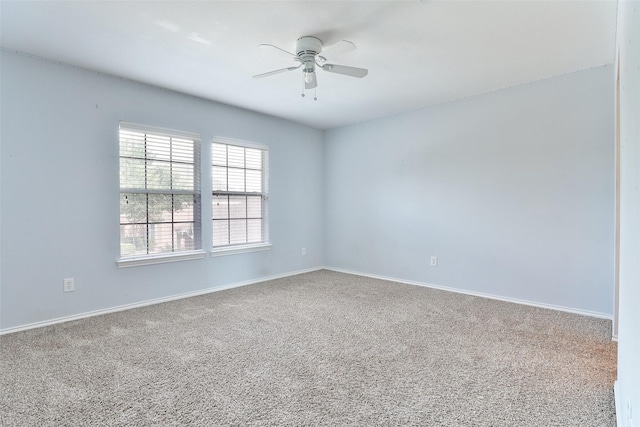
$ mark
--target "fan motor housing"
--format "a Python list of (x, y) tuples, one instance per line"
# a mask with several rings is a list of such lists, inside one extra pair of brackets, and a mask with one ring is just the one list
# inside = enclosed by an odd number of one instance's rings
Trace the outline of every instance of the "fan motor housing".
[(316, 37), (310, 36), (305, 36), (297, 39), (296, 49), (296, 53), (299, 58), (304, 60), (304, 58), (310, 56), (314, 57), (320, 53), (322, 49), (322, 41)]

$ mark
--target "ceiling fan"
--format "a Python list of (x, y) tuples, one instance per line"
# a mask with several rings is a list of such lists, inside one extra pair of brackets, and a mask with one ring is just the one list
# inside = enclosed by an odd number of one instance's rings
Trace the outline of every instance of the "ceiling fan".
[[(313, 89), (317, 87), (316, 69), (320, 68), (325, 71), (360, 78), (365, 77), (368, 73), (368, 69), (340, 65), (327, 63), (326, 55), (334, 57), (355, 50), (356, 48), (355, 44), (347, 40), (343, 40), (329, 47), (326, 51), (322, 52), (323, 43), (319, 38), (311, 36), (304, 36), (297, 40), (295, 54), (271, 44), (259, 44), (260, 47), (274, 50), (289, 57), (292, 60), (300, 64), (252, 76), (256, 79), (262, 78), (289, 71), (293, 71), (302, 67), (305, 89)], [(324, 55), (320, 55), (321, 51)]]

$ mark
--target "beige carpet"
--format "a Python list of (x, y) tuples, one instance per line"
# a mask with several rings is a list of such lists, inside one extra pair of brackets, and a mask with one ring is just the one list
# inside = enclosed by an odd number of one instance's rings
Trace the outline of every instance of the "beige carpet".
[(327, 271), (320, 271), (192, 298), (13, 334), (0, 337), (0, 426), (98, 426), (347, 425), (496, 426), (615, 426), (615, 412), (612, 388), (616, 373), (616, 345), (610, 341), (610, 321)]

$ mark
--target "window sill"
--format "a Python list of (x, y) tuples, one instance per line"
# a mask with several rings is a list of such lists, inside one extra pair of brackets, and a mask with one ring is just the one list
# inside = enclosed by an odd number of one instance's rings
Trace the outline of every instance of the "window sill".
[(151, 256), (136, 257), (128, 258), (122, 258), (117, 261), (118, 268), (123, 268), (132, 267), (155, 264), (166, 263), (198, 259), (202, 259), (205, 255), (205, 251), (191, 251), (189, 252), (184, 252)]
[(272, 245), (269, 243), (258, 243), (256, 244), (252, 244), (232, 246), (221, 247), (215, 248), (211, 250), (211, 256), (213, 257), (229, 255), (240, 253), (243, 253), (259, 251), (270, 250)]

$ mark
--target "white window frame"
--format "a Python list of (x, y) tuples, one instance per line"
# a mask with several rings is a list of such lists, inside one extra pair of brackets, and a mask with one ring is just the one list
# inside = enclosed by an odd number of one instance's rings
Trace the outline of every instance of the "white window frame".
[[(145, 176), (145, 188), (124, 188), (120, 182), (120, 195), (127, 194), (162, 194), (174, 196), (179, 195), (193, 195), (194, 199), (193, 214), (194, 246), (193, 250), (175, 250), (174, 236), (172, 236), (172, 251), (151, 254), (125, 255), (120, 254), (117, 264), (120, 268), (204, 258), (205, 253), (202, 249), (201, 188), (201, 140), (199, 134), (120, 121), (118, 141), (119, 149), (122, 143), (120, 134), (121, 130), (145, 134), (145, 151), (147, 145), (146, 134), (165, 137), (193, 140), (193, 175), (194, 183), (192, 190), (179, 190), (175, 189), (159, 190), (147, 189), (147, 177)], [(119, 233), (119, 249), (122, 251), (122, 245), (121, 234)], [(145, 224), (150, 225), (148, 210)], [(130, 158), (120, 153), (119, 159)], [(121, 216), (119, 212), (119, 222), (121, 226), (126, 224), (121, 223)], [(170, 224), (174, 224), (173, 213)], [(146, 154), (141, 159), (147, 159)], [(174, 164), (171, 159), (169, 164)]]
[[(269, 145), (265, 144), (217, 136), (212, 138), (211, 145), (220, 144), (245, 148), (262, 150), (262, 190), (260, 194), (262, 197), (262, 211), (261, 224), (263, 237), (263, 241), (254, 243), (244, 243), (213, 246), (210, 253), (212, 257), (265, 250), (269, 250), (272, 247), (269, 236)], [(214, 189), (213, 184), (214, 175), (213, 170), (214, 165), (213, 150), (210, 162), (212, 170), (212, 202), (217, 195), (254, 195), (257, 193), (245, 192), (240, 192), (218, 191)], [(213, 223), (216, 220), (212, 211), (212, 245), (214, 240), (213, 237), (214, 230)]]

